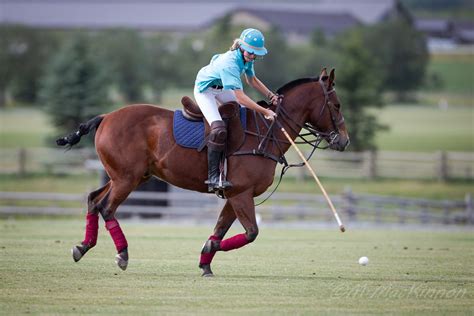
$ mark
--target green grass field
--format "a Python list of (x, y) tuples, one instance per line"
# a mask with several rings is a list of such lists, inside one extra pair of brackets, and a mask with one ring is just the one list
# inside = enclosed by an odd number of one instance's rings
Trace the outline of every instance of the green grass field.
[[(305, 230), (263, 228), (255, 243), (236, 251), (216, 254), (213, 267), (216, 278), (201, 278), (197, 265), (200, 248), (212, 227), (174, 227), (123, 221), (122, 226), (128, 237), (131, 257), (128, 270), (123, 272), (114, 264), (115, 249), (102, 224), (98, 245), (78, 263), (74, 263), (69, 252), (71, 246), (82, 238), (84, 222), (76, 220), (1, 220), (0, 225), (0, 308), (2, 315), (32, 314), (207, 314), (221, 315), (262, 314), (378, 314), (385, 313), (414, 315), (427, 314), (474, 314), (474, 236), (471, 231), (389, 231), (351, 228), (342, 235), (336, 228)], [(369, 256), (369, 266), (358, 266), (357, 259), (362, 256)], [(232, 229), (231, 234), (239, 230)]]
[(39, 109), (29, 108), (8, 108), (6, 109), (0, 109), (0, 148), (40, 147), (46, 146), (46, 138), (52, 136), (53, 128), (50, 123), (46, 114)]
[(380, 123), (387, 125), (390, 130), (380, 132), (376, 137), (376, 144), (380, 150), (395, 151), (403, 151), (432, 152), (440, 150), (451, 151), (474, 151), (474, 107), (451, 107), (446, 110), (441, 110), (437, 107), (408, 105), (406, 106), (388, 106), (380, 110), (374, 111), (379, 119)]
[(465, 94), (470, 95), (471, 98), (474, 97), (474, 56), (471, 54), (463, 54), (451, 55), (442, 54), (438, 55), (433, 55), (428, 66), (428, 73), (435, 73), (442, 79), (442, 90), (451, 94)]

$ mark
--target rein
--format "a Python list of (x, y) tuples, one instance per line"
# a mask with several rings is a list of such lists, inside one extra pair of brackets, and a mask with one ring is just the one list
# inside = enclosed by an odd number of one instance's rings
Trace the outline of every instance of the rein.
[[(326, 108), (330, 111), (331, 118), (331, 122), (333, 126), (333, 130), (329, 133), (320, 131), (308, 123), (300, 124), (294, 121), (282, 104), (283, 95), (279, 96), (275, 111), (277, 118), (270, 123), (264, 118), (262, 114), (252, 111), (256, 125), (256, 132), (245, 130), (245, 134), (258, 137), (259, 144), (256, 149), (245, 151), (237, 151), (230, 155), (259, 155), (273, 160), (284, 165), (286, 167), (288, 164), (280, 144), (290, 144), (287, 140), (276, 137), (274, 127), (276, 123), (279, 127), (283, 127), (282, 123), (287, 124), (287, 130), (297, 135), (295, 141), (296, 144), (308, 144), (313, 148), (307, 160), (311, 158), (317, 148), (322, 149), (326, 149), (338, 140), (339, 136), (339, 126), (344, 123), (344, 117), (342, 116), (340, 120), (336, 122), (336, 116), (329, 100), (329, 95), (335, 92), (334, 88), (328, 91), (322, 80), (318, 80), (324, 94), (325, 99), (320, 111), (316, 124), (319, 122)], [(274, 155), (267, 151), (270, 140), (272, 145), (277, 147), (279, 154), (278, 156)], [(261, 132), (259, 122), (262, 122), (266, 129), (265, 133)], [(329, 142), (327, 146), (320, 146), (320, 143), (325, 139)], [(313, 136), (315, 139), (307, 139), (308, 136)], [(290, 166), (302, 166), (302, 163)], [(301, 130), (307, 131), (301, 134)]]

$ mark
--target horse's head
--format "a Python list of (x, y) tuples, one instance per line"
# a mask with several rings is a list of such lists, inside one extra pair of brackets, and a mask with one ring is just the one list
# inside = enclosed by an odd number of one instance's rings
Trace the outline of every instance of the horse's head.
[(313, 127), (328, 143), (330, 148), (334, 150), (343, 151), (347, 148), (350, 142), (341, 108), (341, 104), (338, 98), (336, 91), (334, 87), (335, 83), (335, 71), (333, 68), (328, 76), (325, 67), (321, 73), (317, 82), (312, 90), (313, 100), (308, 108), (308, 115), (305, 122)]

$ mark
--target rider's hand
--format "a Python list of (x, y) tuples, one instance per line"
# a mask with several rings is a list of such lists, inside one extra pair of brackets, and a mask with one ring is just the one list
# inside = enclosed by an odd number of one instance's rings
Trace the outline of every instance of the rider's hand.
[(266, 109), (264, 115), (265, 119), (273, 121), (277, 115), (272, 110), (268, 109)]
[(278, 105), (279, 97), (280, 96), (276, 94), (272, 94), (269, 99), (270, 99), (271, 104), (276, 105)]

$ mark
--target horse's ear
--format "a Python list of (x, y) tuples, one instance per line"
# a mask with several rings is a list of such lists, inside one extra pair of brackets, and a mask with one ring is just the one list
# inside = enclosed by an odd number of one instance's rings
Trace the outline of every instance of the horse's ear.
[(328, 75), (327, 72), (326, 68), (322, 68), (321, 72), (319, 77), (322, 78)]
[(334, 68), (330, 71), (329, 80), (330, 78), (330, 82), (333, 82), (335, 79), (335, 70)]

